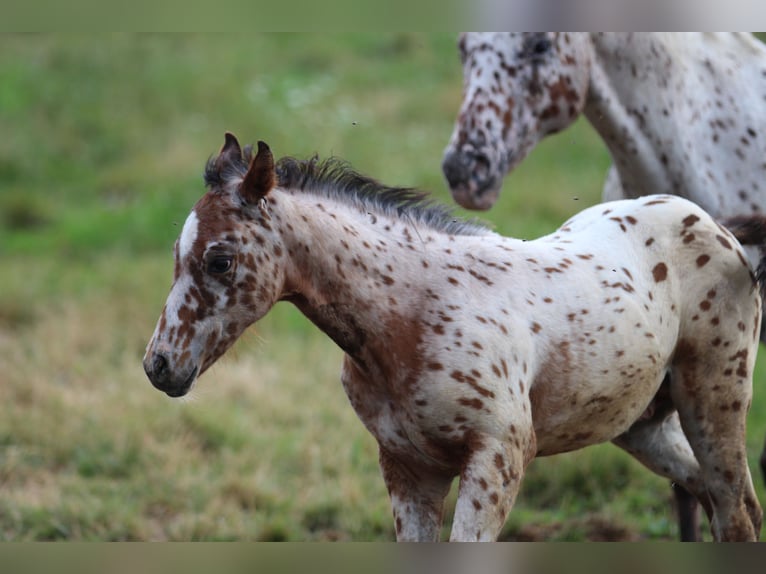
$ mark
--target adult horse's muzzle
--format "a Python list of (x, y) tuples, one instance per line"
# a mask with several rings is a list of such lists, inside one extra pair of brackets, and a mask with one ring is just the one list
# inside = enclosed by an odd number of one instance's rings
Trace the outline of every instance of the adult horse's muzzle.
[(188, 393), (194, 382), (199, 372), (199, 368), (196, 365), (190, 370), (179, 371), (171, 368), (170, 362), (167, 355), (157, 350), (147, 351), (143, 361), (143, 365), (145, 372), (153, 386), (159, 390), (164, 392), (169, 396), (175, 398), (183, 396)]
[(497, 170), (493, 169), (491, 159), (485, 154), (473, 149), (458, 151), (451, 149), (445, 153), (442, 163), (442, 170), (450, 188), (453, 199), (463, 208), (473, 210), (489, 210), (497, 200), (502, 184), (502, 173), (497, 176)]

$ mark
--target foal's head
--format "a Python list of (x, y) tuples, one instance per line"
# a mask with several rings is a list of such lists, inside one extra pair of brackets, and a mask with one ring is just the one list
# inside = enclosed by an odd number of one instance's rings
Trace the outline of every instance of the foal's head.
[(196, 379), (227, 350), (247, 327), (266, 313), (280, 296), (283, 250), (265, 204), (267, 195), (275, 183), (274, 161), (268, 146), (260, 141), (256, 156), (248, 146), (243, 152), (234, 135), (227, 133), (224, 145), (219, 154), (208, 162), (204, 178), (209, 190), (197, 203), (188, 217), (175, 247), (174, 282), (143, 361), (145, 371), (155, 387), (174, 397), (185, 395)]
[(543, 136), (566, 128), (583, 109), (590, 72), (590, 39), (587, 33), (467, 33), (460, 36), (459, 47), (464, 76), (463, 100), (451, 139), (444, 156), (442, 167), (455, 201), (467, 209), (489, 209), (497, 200), (504, 176), (520, 162)]

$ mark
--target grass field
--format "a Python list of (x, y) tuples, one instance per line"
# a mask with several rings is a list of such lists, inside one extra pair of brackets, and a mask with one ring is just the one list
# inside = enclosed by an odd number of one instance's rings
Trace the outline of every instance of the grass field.
[[(338, 380), (341, 352), (292, 307), (281, 303), (202, 378), (191, 398), (175, 401), (151, 388), (140, 361), (171, 283), (173, 243), (190, 208), (203, 191), (201, 175), (207, 158), (221, 147), (224, 130), (234, 131), (243, 142), (267, 141), (276, 155), (337, 155), (387, 183), (424, 187), (446, 202), (450, 201), (438, 166), (460, 101), (461, 77), (453, 34), (257, 35), (184, 35), (0, 36), (0, 318), (0, 540), (393, 540), (393, 526), (385, 488), (378, 470), (376, 446), (351, 409)], [(677, 539), (669, 486), (614, 447), (609, 445), (533, 462), (502, 538), (521, 540)], [(508, 181), (498, 206), (481, 216), (503, 233), (528, 239), (549, 232), (575, 212), (598, 201), (610, 158), (588, 125), (582, 122), (542, 144)], [(749, 422), (749, 451), (753, 473), (766, 429), (766, 365), (761, 357), (756, 375), (756, 396)], [(766, 505), (763, 482), (755, 475), (760, 501)]]

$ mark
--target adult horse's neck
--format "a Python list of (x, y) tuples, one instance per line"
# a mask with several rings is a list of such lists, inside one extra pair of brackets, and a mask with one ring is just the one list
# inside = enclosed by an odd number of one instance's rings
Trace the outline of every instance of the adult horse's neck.
[(762, 184), (766, 163), (766, 149), (760, 135), (765, 124), (766, 105), (762, 97), (766, 90), (766, 50), (753, 36), (732, 34), (593, 34), (589, 94), (584, 113), (606, 143), (612, 155), (624, 198), (654, 193), (670, 193), (691, 199), (715, 216), (727, 216), (759, 209), (766, 203), (766, 186)]
[(647, 98), (640, 83), (623, 80), (636, 73), (637, 64), (643, 68), (646, 64), (641, 61), (644, 49), (631, 45), (629, 49), (623, 48), (617, 57), (614, 38), (604, 35), (591, 35), (593, 47), (589, 87), (584, 113), (590, 122), (605, 141), (615, 164), (626, 197), (636, 197), (649, 193), (645, 188), (649, 187), (658, 190), (653, 193), (670, 192), (667, 171), (652, 142), (647, 121), (654, 123), (654, 119), (646, 117), (648, 113), (654, 115), (652, 108), (656, 105), (657, 94)]

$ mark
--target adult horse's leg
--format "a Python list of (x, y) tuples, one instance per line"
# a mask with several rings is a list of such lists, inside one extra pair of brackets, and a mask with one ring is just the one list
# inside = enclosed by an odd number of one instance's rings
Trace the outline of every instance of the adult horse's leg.
[(762, 473), (764, 482), (766, 482), (766, 440), (764, 441), (764, 445), (760, 458), (760, 466)]
[(672, 483), (672, 488), (675, 499), (678, 516), (680, 537), (682, 542), (689, 542), (702, 541), (699, 516), (699, 506), (697, 498), (681, 485), (677, 483)]
[(612, 164), (608, 170), (602, 193), (602, 202), (608, 202), (627, 198), (623, 189), (616, 167)]
[(709, 517), (712, 515), (712, 508), (705, 491), (701, 470), (687, 439), (682, 431), (677, 413), (668, 411), (658, 413), (651, 419), (637, 422), (625, 433), (614, 439), (613, 443), (627, 451), (648, 468), (657, 474), (671, 479), (674, 484), (674, 490), (678, 504), (682, 541), (700, 540), (698, 509), (697, 501), (701, 502)]
[(404, 462), (381, 447), (379, 453), (380, 467), (390, 496), (395, 524), (397, 541), (438, 541), (442, 525), (444, 500), (449, 491), (454, 475), (447, 473), (439, 473), (409, 460)]

